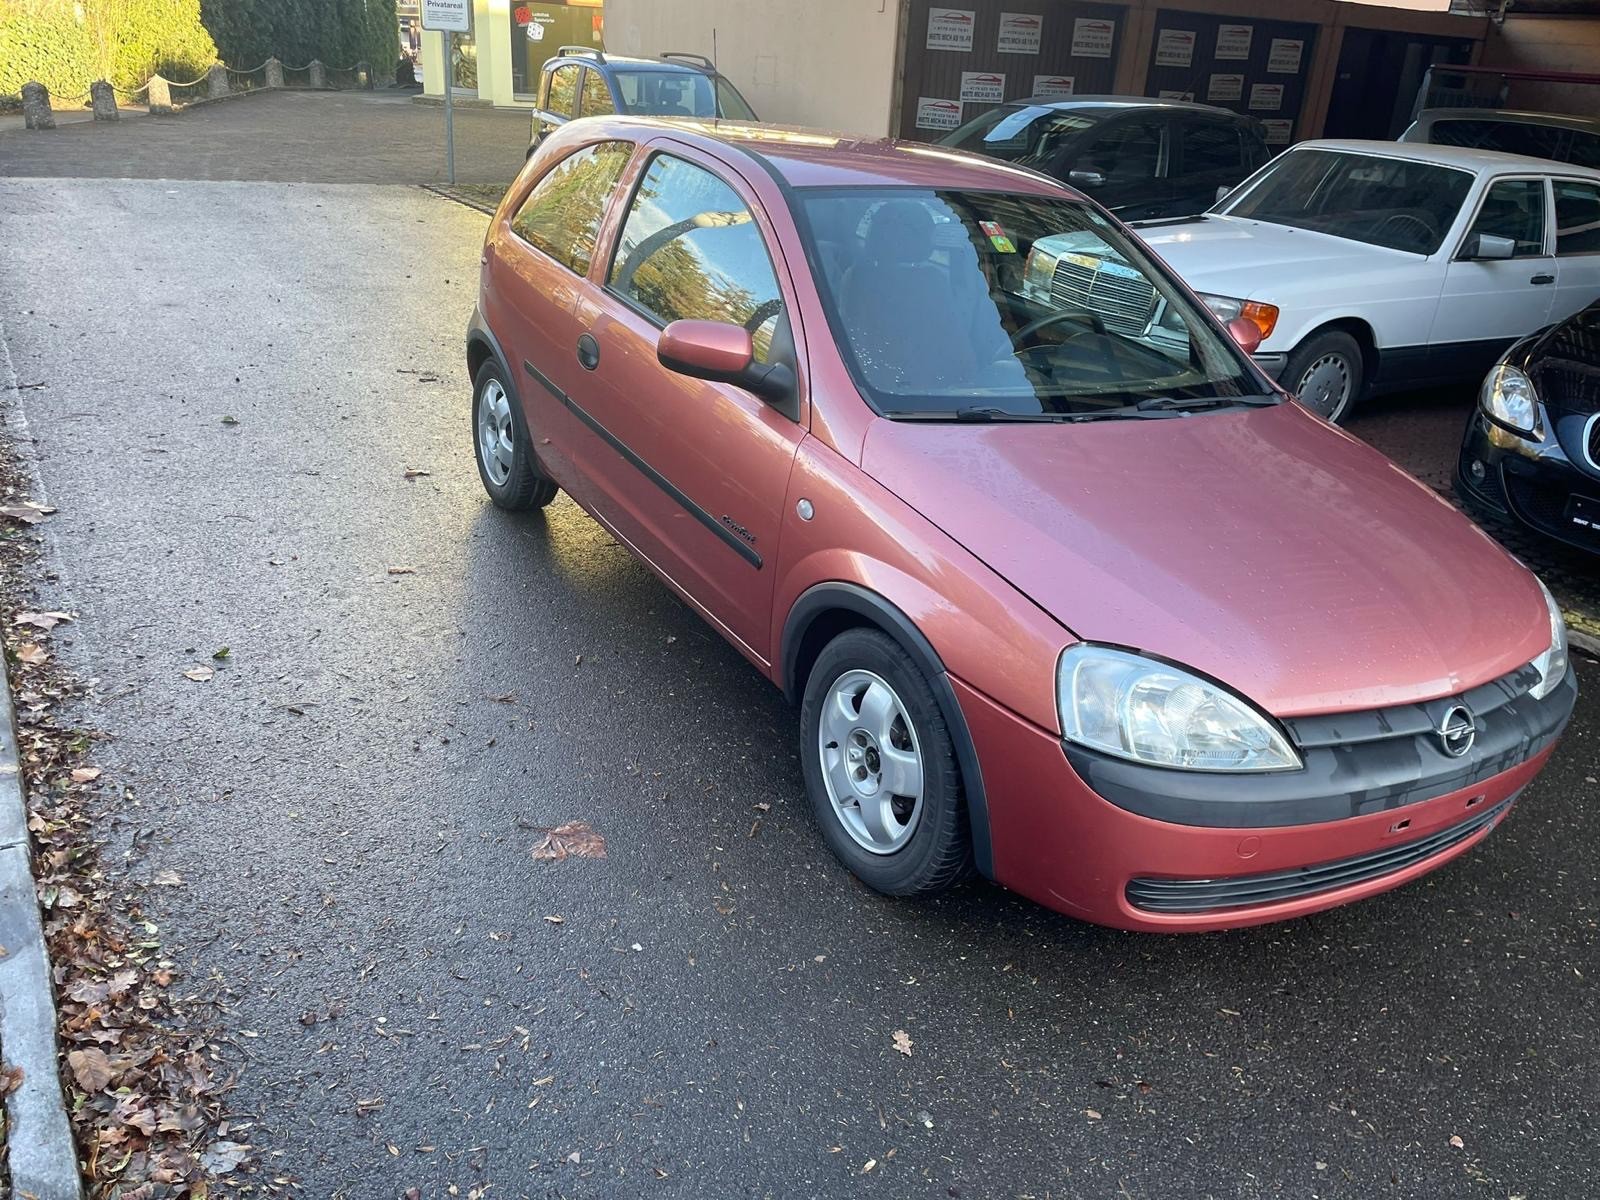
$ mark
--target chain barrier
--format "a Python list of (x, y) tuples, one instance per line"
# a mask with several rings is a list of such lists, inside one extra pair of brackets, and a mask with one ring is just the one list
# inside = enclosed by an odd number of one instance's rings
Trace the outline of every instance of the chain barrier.
[[(200, 87), (208, 83), (211, 70), (216, 66), (221, 65), (230, 77), (240, 77), (241, 81), (265, 71), (274, 59), (269, 58), (251, 69), (237, 69), (219, 61), (194, 80), (186, 81), (165, 80), (170, 94)], [(349, 90), (357, 90), (362, 87), (361, 72), (363, 66), (367, 66), (370, 82), (370, 65), (357, 63), (346, 68), (324, 66), (324, 77), (331, 88), (335, 77), (342, 77), (348, 81)], [(300, 66), (280, 63), (285, 89), (299, 87), (309, 88), (311, 63)], [(112, 89), (115, 95), (130, 100), (147, 94), (154, 78), (164, 78), (155, 76), (138, 87), (129, 89), (113, 84)], [(86, 91), (75, 95), (50, 94), (51, 101), (66, 106), (85, 103), (92, 99), (92, 92)], [(264, 90), (266, 86), (264, 73), (261, 84), (244, 82), (242, 90)], [(290, 82), (290, 75), (301, 77), (297, 82)]]

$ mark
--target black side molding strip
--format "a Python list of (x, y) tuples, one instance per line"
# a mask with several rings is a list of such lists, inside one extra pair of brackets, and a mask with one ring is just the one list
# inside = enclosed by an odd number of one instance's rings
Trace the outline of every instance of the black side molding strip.
[(754, 568), (761, 569), (764, 561), (760, 553), (723, 525), (710, 513), (695, 502), (564, 392), (525, 358), (523, 365), (526, 371), (592, 431), (609, 445), (625, 460), (669, 496), (690, 515)]

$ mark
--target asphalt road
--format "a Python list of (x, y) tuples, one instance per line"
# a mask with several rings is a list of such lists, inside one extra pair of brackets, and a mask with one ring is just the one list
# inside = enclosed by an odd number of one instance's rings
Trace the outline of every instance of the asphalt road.
[[(511, 518), (487, 505), (473, 471), (460, 335), (471, 305), (483, 216), (412, 187), (39, 179), (0, 181), (0, 326), (17, 374), (54, 517), (48, 601), (81, 614), (54, 638), (67, 662), (98, 683), (82, 719), (104, 733), (107, 860), (133, 884), (175, 869), (184, 886), (150, 890), (163, 941), (224, 1031), (240, 1078), (230, 1102), (273, 1173), (294, 1177), (307, 1197), (438, 1196), (493, 1184), (492, 1196), (1583, 1197), (1598, 1191), (1600, 918), (1600, 671), (1586, 666), (1574, 729), (1508, 823), (1468, 858), (1396, 894), (1294, 924), (1214, 936), (1161, 939), (1088, 928), (976, 883), (933, 903), (891, 903), (854, 885), (809, 829), (793, 747), (796, 716), (751, 669), (564, 498), (545, 514)], [(535, 830), (588, 820), (608, 839), (606, 860), (534, 861)], [(197, 663), (218, 667), (208, 684), (183, 677)]]

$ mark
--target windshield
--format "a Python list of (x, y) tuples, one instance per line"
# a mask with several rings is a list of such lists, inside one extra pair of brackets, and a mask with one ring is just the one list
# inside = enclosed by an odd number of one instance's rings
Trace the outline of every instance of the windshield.
[(754, 114), (733, 87), (724, 79), (693, 71), (677, 70), (616, 69), (615, 79), (623, 100), (623, 108), (628, 114), (704, 118), (728, 117), (743, 120), (754, 119)]
[(1426, 255), (1438, 251), (1475, 179), (1471, 172), (1417, 161), (1319, 149), (1287, 151), (1242, 195), (1217, 210), (1233, 216), (1302, 228), (1397, 250)]
[(1138, 406), (1231, 400), (1268, 391), (1210, 317), (1191, 303), (1137, 245), (1087, 204), (1062, 198), (982, 192), (853, 187), (800, 189), (798, 204), (837, 340), (861, 387), (879, 412), (889, 416), (1028, 415), (1121, 415)]
[(1012, 104), (991, 109), (940, 139), (940, 144), (983, 154), (1024, 165), (1037, 166), (1052, 160), (1072, 137), (1096, 124), (1098, 119), (1077, 111), (1064, 111), (1048, 106)]

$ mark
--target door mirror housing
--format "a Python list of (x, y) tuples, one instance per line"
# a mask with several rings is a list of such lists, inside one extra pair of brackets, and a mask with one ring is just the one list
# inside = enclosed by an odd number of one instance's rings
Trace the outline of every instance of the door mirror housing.
[(729, 323), (699, 320), (677, 320), (664, 329), (658, 343), (657, 356), (662, 366), (682, 375), (740, 387), (775, 405), (784, 405), (795, 393), (794, 371), (782, 363), (763, 364), (756, 361), (752, 334), (743, 327)]
[(1250, 354), (1254, 352), (1263, 340), (1260, 327), (1252, 321), (1240, 316), (1227, 321), (1227, 330), (1233, 339), (1245, 353)]
[(1471, 260), (1502, 260), (1514, 257), (1517, 243), (1511, 238), (1490, 234), (1479, 234), (1470, 240), (1466, 248), (1467, 252), (1465, 257)]
[(1086, 169), (1075, 169), (1068, 172), (1067, 181), (1072, 184), (1081, 188), (1092, 189), (1101, 187), (1107, 182), (1104, 174), (1098, 171)]

